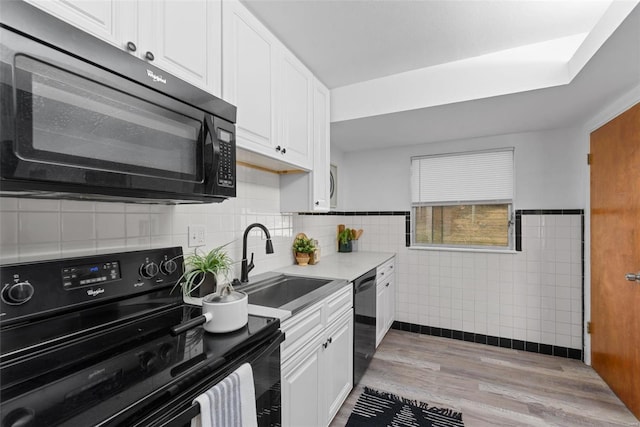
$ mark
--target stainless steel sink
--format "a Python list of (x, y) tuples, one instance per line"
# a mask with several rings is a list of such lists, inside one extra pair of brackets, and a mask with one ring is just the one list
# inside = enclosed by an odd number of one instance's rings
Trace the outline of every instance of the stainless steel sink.
[(283, 274), (282, 274), (252, 283), (242, 289), (240, 289), (248, 294), (249, 304), (257, 305), (276, 308), (280, 308), (293, 301), (308, 295), (312, 292), (332, 282), (332, 279), (325, 279), (294, 276)]

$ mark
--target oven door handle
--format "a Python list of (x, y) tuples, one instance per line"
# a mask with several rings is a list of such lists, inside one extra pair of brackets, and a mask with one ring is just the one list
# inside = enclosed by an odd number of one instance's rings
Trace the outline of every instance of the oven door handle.
[[(187, 424), (194, 418), (200, 414), (200, 406), (198, 402), (194, 402), (190, 407), (179, 413), (170, 419), (157, 426), (158, 427), (167, 427)], [(245, 362), (251, 364), (276, 350), (285, 339), (285, 334), (281, 331), (267, 347), (256, 355), (248, 358)]]

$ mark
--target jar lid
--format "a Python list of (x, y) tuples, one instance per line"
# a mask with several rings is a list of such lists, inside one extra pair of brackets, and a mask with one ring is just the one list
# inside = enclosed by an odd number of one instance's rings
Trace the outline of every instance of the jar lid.
[(241, 292), (236, 291), (232, 291), (230, 287), (224, 286), (220, 291), (205, 297), (205, 301), (209, 303), (228, 303), (244, 299), (246, 296), (246, 294)]

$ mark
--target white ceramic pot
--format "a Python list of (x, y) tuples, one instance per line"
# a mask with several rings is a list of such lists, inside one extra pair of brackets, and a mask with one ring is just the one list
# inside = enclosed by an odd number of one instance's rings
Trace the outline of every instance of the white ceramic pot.
[(206, 320), (203, 326), (207, 332), (216, 333), (222, 333), (234, 331), (243, 327), (248, 323), (248, 296), (245, 292), (231, 291), (233, 292), (220, 294), (217, 292), (204, 297), (202, 304), (203, 316), (205, 316)]

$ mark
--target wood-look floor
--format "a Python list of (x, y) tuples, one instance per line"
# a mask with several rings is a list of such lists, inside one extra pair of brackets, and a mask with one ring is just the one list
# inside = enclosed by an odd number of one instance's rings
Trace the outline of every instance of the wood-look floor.
[(620, 401), (593, 369), (579, 361), (407, 332), (391, 330), (386, 336), (359, 385), (353, 390), (333, 421), (331, 427), (344, 426), (359, 395), (365, 385), (412, 399), (424, 401), (436, 406), (445, 406), (462, 412), (465, 427), (488, 426), (598, 426), (640, 426), (640, 422)]

